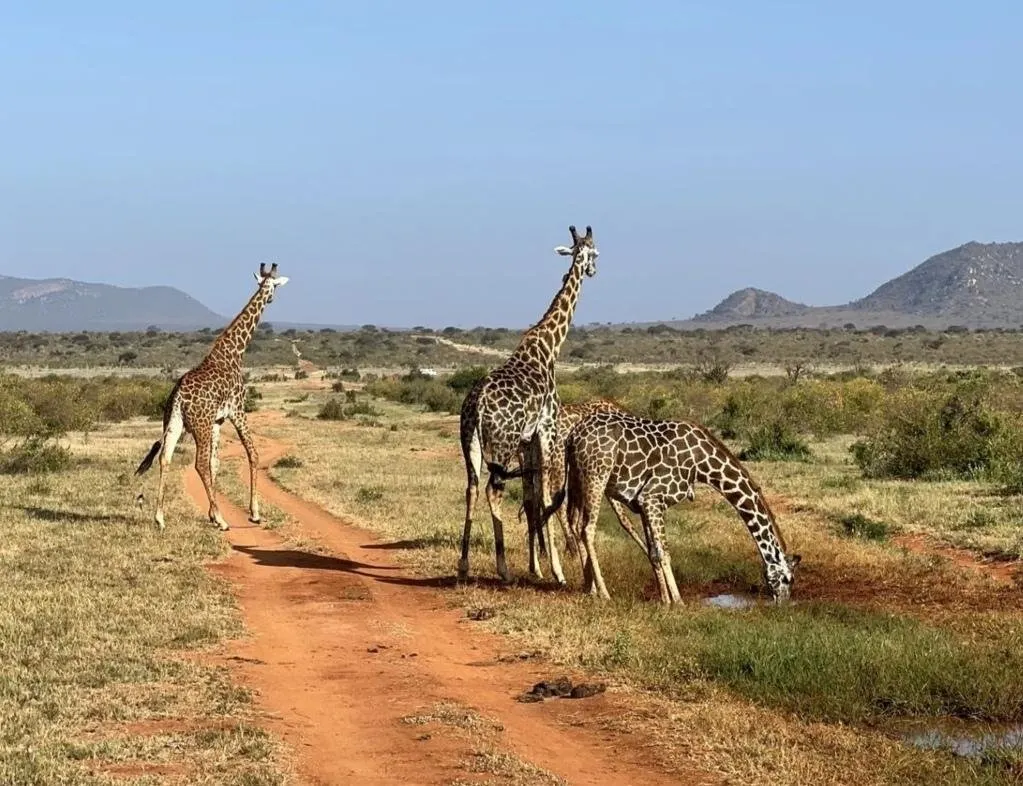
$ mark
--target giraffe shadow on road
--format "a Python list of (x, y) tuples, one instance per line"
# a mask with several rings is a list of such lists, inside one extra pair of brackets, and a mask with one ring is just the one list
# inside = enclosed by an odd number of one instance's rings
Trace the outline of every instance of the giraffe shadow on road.
[[(239, 545), (234, 545), (232, 549), (251, 558), (260, 566), (275, 567), (290, 567), (304, 569), (330, 571), (355, 575), (381, 583), (412, 587), (446, 589), (454, 589), (460, 585), (456, 575), (421, 577), (387, 574), (402, 569), (395, 566), (372, 565), (342, 557), (312, 553), (293, 549), (270, 549)], [(505, 590), (520, 586), (539, 591), (564, 591), (558, 585), (551, 583), (535, 583), (524, 579), (506, 583), (495, 577), (480, 576), (467, 581), (467, 585), (475, 588)]]

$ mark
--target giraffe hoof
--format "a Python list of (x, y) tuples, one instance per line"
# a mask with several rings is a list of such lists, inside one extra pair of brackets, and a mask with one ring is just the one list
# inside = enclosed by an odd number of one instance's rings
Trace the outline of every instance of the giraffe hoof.
[(261, 524), (261, 517), (251, 517), (251, 515), (248, 519), (249, 522), (255, 524)]

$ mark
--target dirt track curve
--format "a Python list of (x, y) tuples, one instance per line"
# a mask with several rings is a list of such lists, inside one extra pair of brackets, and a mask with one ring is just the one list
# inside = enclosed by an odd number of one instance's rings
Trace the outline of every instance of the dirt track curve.
[[(441, 702), (456, 702), (500, 723), (495, 747), (561, 777), (570, 786), (605, 784), (610, 786), (720, 783), (720, 779), (694, 771), (669, 773), (650, 765), (641, 736), (598, 731), (599, 724), (572, 725), (582, 715), (589, 721), (620, 716), (624, 697), (611, 693), (580, 700), (557, 699), (535, 704), (517, 703), (516, 696), (556, 670), (534, 660), (500, 660), (509, 643), (474, 626), (460, 609), (451, 607), (443, 590), (448, 581), (410, 576), (389, 560), (389, 547), (371, 534), (280, 488), (261, 470), (261, 497), (293, 517), (302, 536), (318, 542), (324, 555), (288, 548), (278, 535), (247, 523), (246, 513), (220, 495), (222, 510), (233, 529), (225, 533), (234, 551), (227, 561), (211, 568), (233, 584), (250, 637), (232, 643), (222, 656), (243, 683), (254, 688), (269, 729), (282, 737), (294, 752), (300, 782), (321, 786), (337, 784), (427, 786), (477, 780), (464, 766), (473, 756), (473, 742), (456, 731), (401, 722), (403, 718), (425, 712)], [(186, 490), (204, 513), (206, 497), (195, 470), (186, 470)], [(285, 452), (283, 446), (258, 438), (264, 468)], [(241, 455), (237, 442), (225, 442), (224, 458)], [(237, 468), (248, 479), (244, 461)]]

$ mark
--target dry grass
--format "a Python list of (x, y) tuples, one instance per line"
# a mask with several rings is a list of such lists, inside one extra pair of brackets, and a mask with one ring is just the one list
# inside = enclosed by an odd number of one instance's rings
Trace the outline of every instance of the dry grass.
[(195, 655), (240, 632), (240, 622), (227, 588), (209, 575), (202, 565), (221, 556), (224, 543), (181, 496), (179, 483), (170, 483), (167, 533), (161, 536), (152, 524), (148, 503), (143, 512), (133, 506), (137, 485), (129, 479), (144, 447), (131, 423), (70, 440), (76, 464), (68, 471), (42, 476), (0, 477), (0, 498), (4, 535), (0, 558), (6, 588), (0, 595), (0, 783), (25, 784), (183, 782), (193, 784), (279, 784), (286, 780), (277, 745), (254, 726), (248, 693), (231, 682), (228, 672), (206, 665)]
[(504, 730), (503, 725), (492, 719), (483, 717), (470, 708), (450, 701), (433, 706), (414, 715), (405, 717), (402, 722), (425, 728), (424, 738), (429, 736), (435, 728), (441, 727), (449, 733), (456, 733), (471, 744), (472, 751), (461, 763), (461, 767), (474, 776), (471, 780), (457, 780), (451, 785), (484, 786), (491, 784), (506, 784), (510, 786), (565, 786), (565, 782), (559, 777), (499, 748), (500, 735)]

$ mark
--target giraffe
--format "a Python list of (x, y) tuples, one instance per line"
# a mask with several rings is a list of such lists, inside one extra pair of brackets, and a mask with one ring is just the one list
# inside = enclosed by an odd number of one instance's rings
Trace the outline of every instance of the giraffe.
[[(597, 412), (625, 412), (616, 402), (606, 399), (596, 399), (562, 406), (559, 411), (557, 419), (557, 431), (554, 443), (548, 476), (548, 488), (554, 490), (564, 488), (566, 475), (565, 457), (565, 444), (567, 436), (578, 423)], [(621, 503), (608, 496), (608, 501), (623, 528), (643, 550), (647, 550), (647, 544), (634, 528)], [(566, 543), (566, 552), (583, 554), (578, 549), (578, 534), (571, 529), (567, 516), (562, 513), (560, 502), (554, 511), (557, 515), (562, 528)]]
[(765, 581), (776, 603), (790, 598), (794, 569), (801, 559), (800, 555), (790, 555), (761, 489), (738, 459), (705, 426), (685, 421), (655, 421), (636, 417), (621, 411), (597, 411), (579, 422), (565, 440), (567, 486), (554, 495), (555, 501), (544, 511), (547, 519), (567, 495), (569, 521), (582, 524), (577, 529), (584, 544), (583, 569), (588, 591), (609, 599), (593, 545), (602, 494), (640, 515), (646, 540), (646, 547), (662, 603), (681, 602), (664, 539), (664, 512), (680, 501), (693, 499), (693, 485), (698, 482), (714, 487), (736, 510), (753, 538), (763, 563)]
[(223, 531), (229, 527), (219, 511), (215, 497), (216, 478), (219, 467), (219, 449), (220, 429), (225, 419), (232, 423), (247, 454), (250, 472), (250, 522), (259, 523), (260, 517), (256, 485), (257, 479), (258, 453), (247, 424), (243, 404), (246, 391), (241, 361), (265, 307), (272, 302), (277, 288), (287, 283), (289, 279), (278, 275), (276, 262), (267, 273), (265, 263), (260, 265), (257, 290), (242, 310), (220, 334), (204, 359), (177, 381), (164, 407), (162, 438), (154, 443), (134, 474), (139, 477), (151, 467), (158, 454), (160, 472), (155, 521), (162, 531), (165, 525), (163, 508), (166, 474), (182, 431), (192, 434), (196, 444), (195, 467), (203, 483), (209, 502), (209, 519)]
[[(506, 480), (525, 475), (523, 447), (536, 438), (539, 452), (539, 471), (541, 476), (546, 467), (545, 458), (551, 456), (557, 415), (560, 406), (555, 379), (555, 364), (572, 320), (583, 278), (595, 276), (599, 252), (594, 243), (591, 226), (581, 237), (571, 225), (572, 246), (557, 246), (554, 252), (573, 259), (561, 286), (542, 318), (524, 334), (517, 348), (505, 362), (475, 384), (463, 402), (460, 417), (460, 440), (466, 467), (465, 518), (458, 571), (460, 581), (468, 576), (472, 514), (478, 500), (480, 474), (485, 460), (489, 471), (486, 493), (494, 530), (497, 571), (503, 581), (511, 581), (506, 561), (501, 506)], [(551, 570), (560, 585), (565, 582), (556, 548), (549, 542)], [(542, 575), (530, 536), (530, 571), (537, 576)], [(545, 501), (549, 489), (539, 479), (539, 502)], [(532, 482), (531, 478), (524, 478), (524, 496)], [(531, 535), (534, 525), (533, 516), (529, 514)]]

